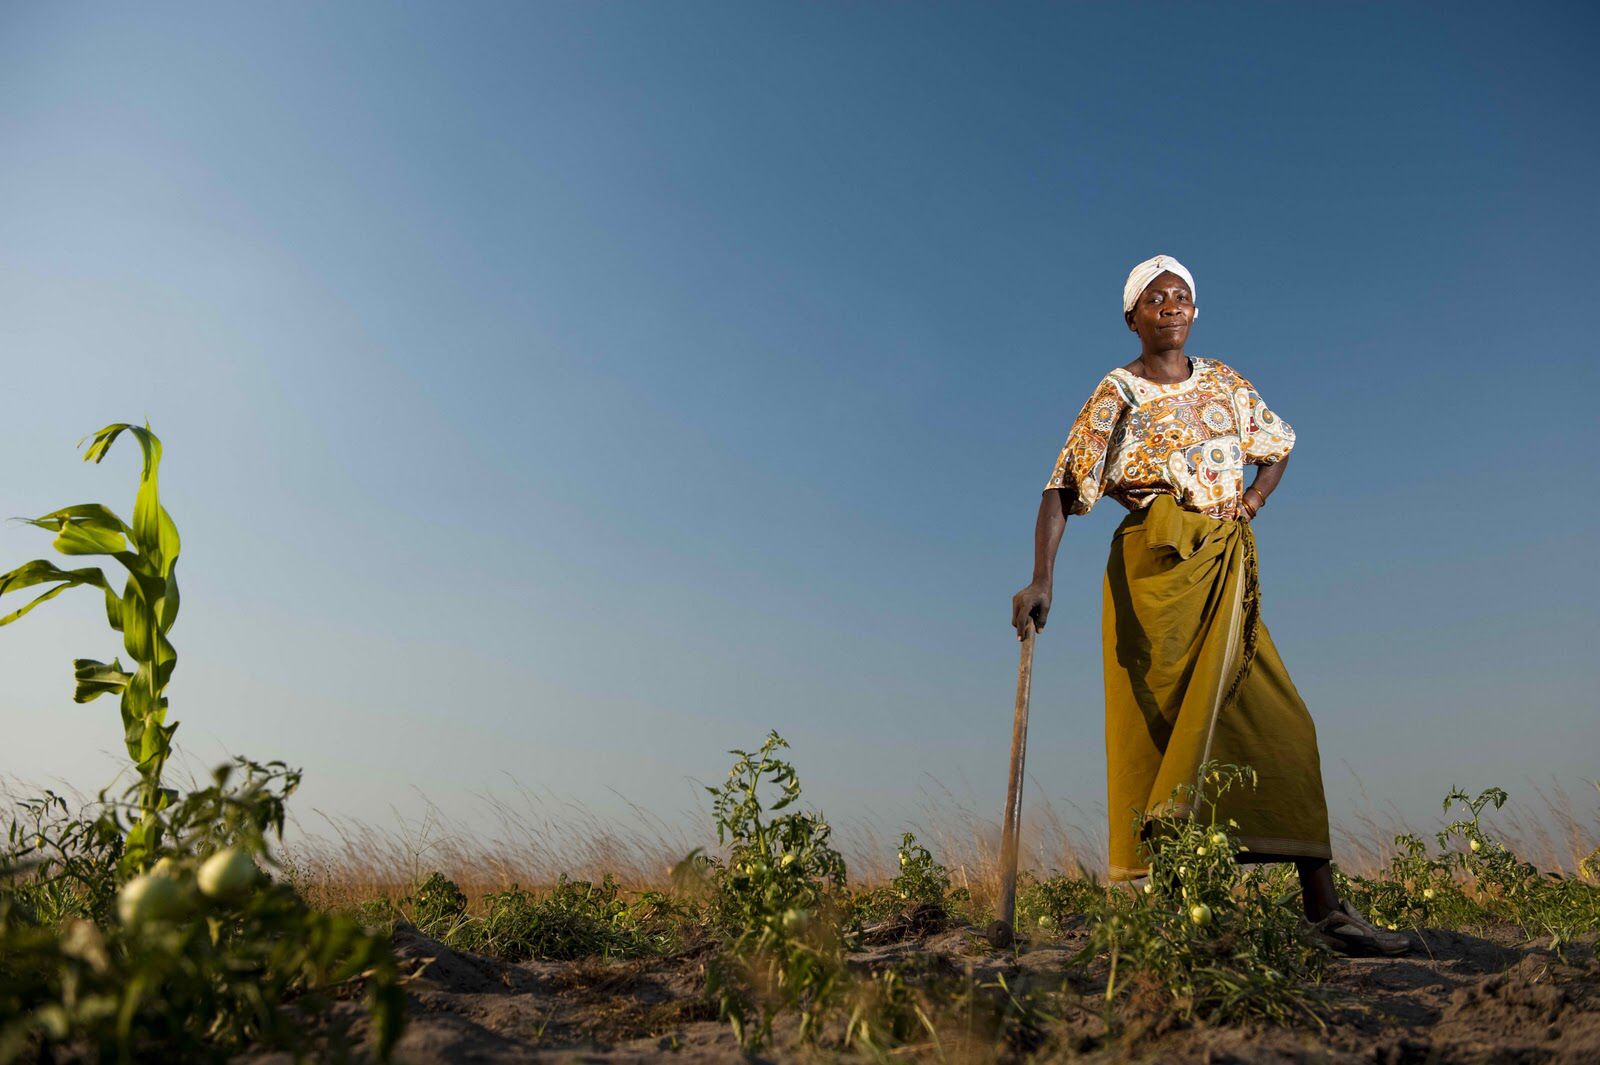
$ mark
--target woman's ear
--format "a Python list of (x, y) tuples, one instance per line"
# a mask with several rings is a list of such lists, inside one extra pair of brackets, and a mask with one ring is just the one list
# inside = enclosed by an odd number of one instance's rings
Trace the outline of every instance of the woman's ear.
[(1129, 311), (1125, 311), (1125, 321), (1130, 331), (1137, 332), (1137, 328), (1134, 323), (1134, 319), (1133, 312)]

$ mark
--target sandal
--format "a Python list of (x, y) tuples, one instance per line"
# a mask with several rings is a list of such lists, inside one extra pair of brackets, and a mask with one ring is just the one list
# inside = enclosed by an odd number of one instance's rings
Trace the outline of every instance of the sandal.
[(1411, 938), (1408, 934), (1377, 928), (1346, 901), (1341, 901), (1337, 909), (1315, 923), (1305, 922), (1304, 927), (1313, 939), (1338, 953), (1350, 956), (1382, 955), (1393, 956), (1405, 953), (1413, 946)]

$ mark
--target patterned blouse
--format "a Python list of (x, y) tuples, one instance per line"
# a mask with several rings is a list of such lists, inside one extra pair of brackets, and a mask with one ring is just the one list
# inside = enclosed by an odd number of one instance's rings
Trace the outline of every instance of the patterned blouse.
[(1175, 384), (1152, 383), (1119, 367), (1104, 377), (1077, 416), (1045, 489), (1075, 489), (1071, 513), (1085, 515), (1103, 494), (1133, 510), (1145, 507), (1159, 494), (1173, 494), (1182, 507), (1228, 521), (1239, 517), (1244, 464), (1271, 465), (1287, 456), (1296, 442), (1293, 427), (1270, 411), (1248, 380), (1219, 360), (1191, 357), (1191, 375)]

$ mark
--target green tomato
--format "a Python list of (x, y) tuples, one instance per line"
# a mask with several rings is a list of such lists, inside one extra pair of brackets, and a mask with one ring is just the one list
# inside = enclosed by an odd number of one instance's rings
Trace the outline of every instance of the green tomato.
[(783, 926), (786, 931), (793, 933), (801, 931), (810, 924), (810, 912), (804, 909), (794, 908), (786, 911), (783, 916)]
[(1227, 838), (1225, 834), (1219, 831), (1213, 833), (1210, 837), (1211, 843), (1219, 847), (1224, 846), (1227, 842)]
[(200, 866), (197, 877), (200, 891), (210, 898), (223, 899), (234, 898), (247, 892), (255, 883), (260, 873), (248, 853), (238, 848), (227, 848), (212, 855)]
[(181, 878), (183, 872), (182, 868), (172, 856), (164, 856), (158, 860), (150, 870), (150, 875), (177, 879)]
[(118, 915), (123, 924), (133, 929), (149, 923), (167, 921), (177, 916), (183, 908), (183, 894), (178, 884), (169, 877), (146, 874), (131, 879), (119, 890), (117, 902)]
[(1472, 838), (1469, 843), (1470, 849), (1475, 853), (1480, 851), (1482, 847), (1481, 841), (1475, 838)]
[(1203, 926), (1210, 922), (1212, 915), (1211, 909), (1206, 904), (1200, 903), (1191, 907), (1189, 913), (1190, 918), (1193, 923)]

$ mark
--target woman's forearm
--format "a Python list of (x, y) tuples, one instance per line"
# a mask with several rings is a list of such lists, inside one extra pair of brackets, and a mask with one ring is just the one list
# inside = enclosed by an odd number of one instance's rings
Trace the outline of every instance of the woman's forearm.
[(1072, 501), (1072, 493), (1066, 489), (1050, 489), (1043, 492), (1036, 522), (1033, 584), (1047, 589), (1052, 586), (1054, 565)]
[(1268, 498), (1280, 480), (1289, 461), (1290, 456), (1286, 456), (1270, 466), (1258, 466), (1256, 474), (1250, 487), (1260, 494), (1262, 504)]

